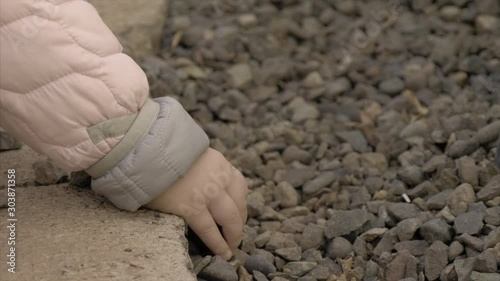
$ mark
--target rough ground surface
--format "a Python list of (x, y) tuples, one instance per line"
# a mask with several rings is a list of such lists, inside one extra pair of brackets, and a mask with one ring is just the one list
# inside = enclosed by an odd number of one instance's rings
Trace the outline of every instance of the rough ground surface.
[[(133, 213), (118, 210), (89, 190), (81, 190), (63, 185), (18, 188), (16, 196), (17, 202), (16, 245), (17, 265), (15, 274), (7, 273), (7, 250), (2, 242), (0, 261), (1, 280), (133, 280), (195, 280), (186, 250), (187, 241), (184, 237), (184, 221), (177, 217), (143, 210)], [(1, 241), (7, 241), (7, 209), (0, 209)]]
[(500, 280), (498, 265), (500, 258), (500, 176), (494, 161), (500, 129), (500, 6), (497, 0), (354, 1), (350, 0), (250, 0), (190, 1), (172, 1), (163, 50), (158, 57), (147, 57), (142, 64), (150, 79), (153, 96), (170, 95), (178, 98), (209, 134), (213, 146), (223, 152), (249, 179), (251, 191), (248, 199), (249, 217), (241, 249), (235, 260), (228, 263), (211, 256), (194, 242), (192, 256), (200, 280), (380, 280)]

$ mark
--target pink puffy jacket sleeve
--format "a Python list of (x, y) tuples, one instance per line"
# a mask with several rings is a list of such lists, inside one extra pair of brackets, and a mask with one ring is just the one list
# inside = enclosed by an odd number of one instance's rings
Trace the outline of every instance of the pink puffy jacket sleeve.
[[(148, 99), (149, 90), (146, 76), (139, 66), (128, 56), (122, 53), (122, 47), (116, 38), (103, 22), (92, 5), (83, 0), (0, 0), (0, 127), (35, 150), (50, 157), (62, 167), (73, 170), (85, 170), (93, 176), (93, 188), (121, 208), (134, 210), (156, 197), (186, 172), (208, 145), (208, 138), (177, 102), (170, 98)], [(162, 183), (154, 185), (146, 177), (161, 175)]]

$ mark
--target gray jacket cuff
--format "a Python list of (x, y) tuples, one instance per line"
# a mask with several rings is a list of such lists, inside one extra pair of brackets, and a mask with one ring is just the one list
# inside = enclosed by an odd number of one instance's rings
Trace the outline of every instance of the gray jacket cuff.
[(149, 129), (147, 133), (119, 163), (108, 171), (102, 177), (92, 179), (92, 189), (110, 200), (113, 204), (122, 209), (133, 211), (157, 197), (187, 172), (194, 163), (208, 147), (209, 143), (208, 137), (176, 100), (168, 97), (154, 99), (160, 106), (160, 110), (158, 116)]

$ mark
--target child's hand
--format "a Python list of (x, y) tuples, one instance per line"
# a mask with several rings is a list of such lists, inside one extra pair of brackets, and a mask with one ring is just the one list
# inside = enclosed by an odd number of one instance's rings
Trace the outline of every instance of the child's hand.
[[(181, 216), (214, 254), (219, 255), (227, 260), (231, 258), (232, 252), (240, 245), (243, 228), (247, 218), (246, 197), (248, 190), (245, 180), (241, 173), (228, 162), (220, 152), (208, 148), (194, 164), (185, 176), (177, 181), (158, 197), (149, 203), (145, 207)], [(217, 225), (222, 226), (222, 236)]]

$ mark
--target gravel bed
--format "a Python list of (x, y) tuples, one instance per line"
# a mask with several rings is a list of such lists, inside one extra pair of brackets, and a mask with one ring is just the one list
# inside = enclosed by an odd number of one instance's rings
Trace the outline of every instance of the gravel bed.
[(241, 246), (234, 259), (228, 262), (213, 256), (197, 243), (191, 245), (192, 258), (199, 280), (245, 281), (326, 280), (460, 280), (500, 280), (500, 158), (496, 154), (500, 129), (500, 3), (496, 0), (374, 1), (332, 0), (327, 1), (261, 0), (188, 1), (172, 1), (171, 14), (164, 36), (164, 49), (158, 56), (145, 59), (142, 64), (149, 76), (154, 96), (171, 95), (179, 99), (210, 136), (212, 146), (225, 154), (248, 178), (250, 190), (247, 203), (249, 214)]

